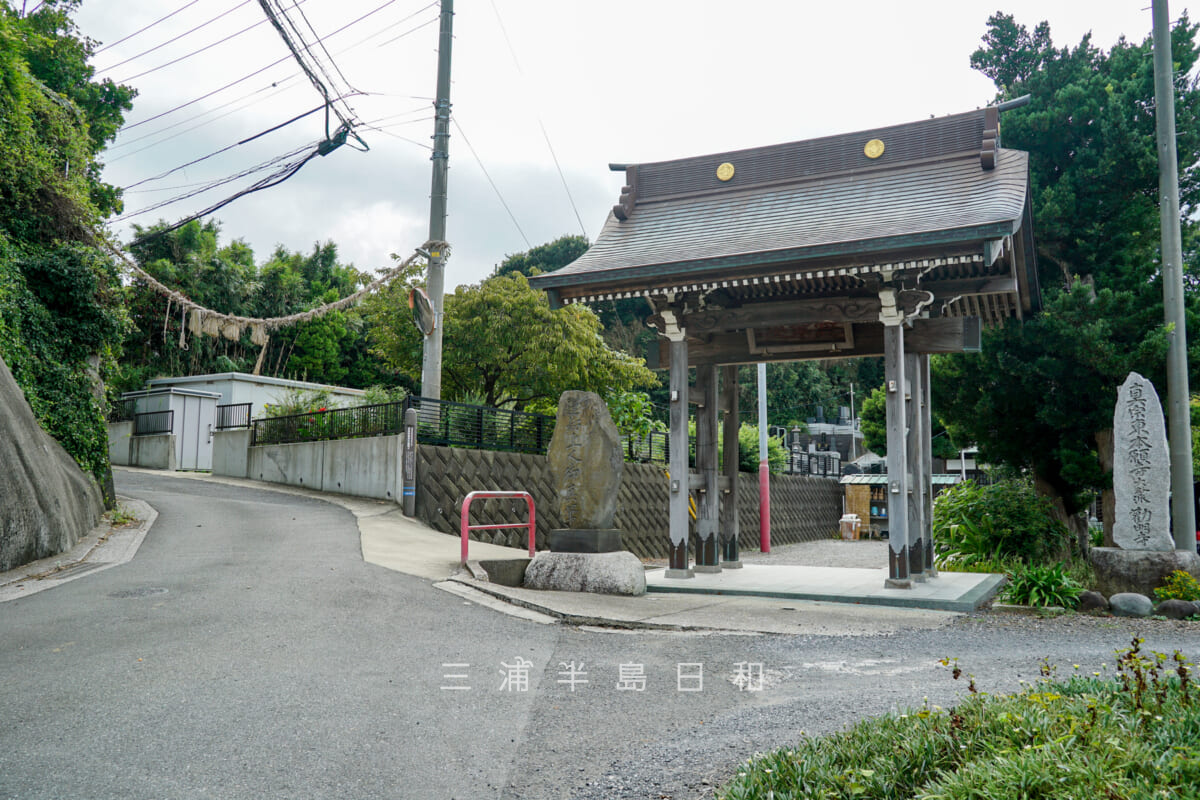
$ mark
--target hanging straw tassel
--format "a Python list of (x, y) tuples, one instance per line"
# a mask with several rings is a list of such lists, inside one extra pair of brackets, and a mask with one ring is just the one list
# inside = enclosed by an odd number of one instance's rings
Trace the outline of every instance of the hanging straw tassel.
[(181, 306), (181, 318), (179, 340), (179, 348), (182, 350), (189, 350), (186, 337), (187, 331), (187, 322), (188, 310), (186, 306)]
[(240, 324), (232, 320), (226, 320), (222, 325), (220, 329), (221, 335), (228, 340), (235, 341), (239, 339), (242, 331)]
[(250, 329), (250, 334), (251, 342), (258, 346), (265, 346), (269, 340), (265, 327), (261, 324), (253, 324)]
[(204, 332), (202, 327), (204, 315), (200, 309), (194, 308), (189, 312), (188, 319), (188, 328), (193, 335), (200, 335)]
[(220, 335), (220, 331), (221, 321), (219, 316), (206, 314), (202, 321), (202, 331), (206, 336), (216, 337)]

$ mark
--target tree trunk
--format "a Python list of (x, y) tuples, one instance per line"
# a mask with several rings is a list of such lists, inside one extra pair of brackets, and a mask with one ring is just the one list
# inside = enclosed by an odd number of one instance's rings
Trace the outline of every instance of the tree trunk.
[[(1114, 547), (1113, 532), (1113, 522), (1115, 518), (1115, 494), (1112, 488), (1110, 479), (1110, 487), (1103, 491), (1101, 497), (1101, 513), (1104, 535), (1104, 547)], [(1095, 437), (1098, 447), (1098, 454), (1101, 465), (1105, 472), (1111, 477), (1114, 466), (1115, 457), (1114, 452), (1114, 437), (1112, 428), (1097, 433)]]
[(1074, 514), (1068, 514), (1065, 510), (1065, 503), (1062, 497), (1052, 485), (1041, 477), (1035, 474), (1034, 483), (1037, 493), (1051, 500), (1052, 506), (1051, 510), (1053, 518), (1065, 525), (1070, 533), (1074, 536), (1079, 545), (1081, 553), (1086, 556), (1089, 544), (1087, 519), (1086, 513)]

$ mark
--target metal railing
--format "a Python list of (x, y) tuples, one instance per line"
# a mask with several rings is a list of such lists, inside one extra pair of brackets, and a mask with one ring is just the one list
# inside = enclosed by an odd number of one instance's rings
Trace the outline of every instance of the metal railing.
[[(535, 556), (536, 509), (534, 500), (528, 492), (522, 491), (472, 491), (466, 495), (461, 506), (460, 519), (461, 546), (460, 563), (464, 566), (468, 560), (468, 552), (469, 530), (492, 530), (522, 528), (528, 528), (528, 551), (531, 558)], [(472, 500), (489, 498), (520, 498), (526, 500), (527, 510), (527, 521), (523, 523), (483, 524), (472, 525), (468, 523)]]
[(410, 408), (416, 409), (418, 420), (418, 441), (425, 444), (541, 454), (546, 453), (554, 428), (554, 418), (546, 415), (414, 397), (408, 397), (403, 402), (345, 408), (302, 414), (253, 420), (252, 446), (401, 434), (404, 414)]
[(644, 438), (633, 436), (623, 437), (623, 447), (626, 460), (631, 462), (668, 464), (670, 457), (669, 434), (664, 431), (652, 431)]
[(216, 430), (225, 430), (252, 427), (251, 413), (252, 403), (216, 405)]
[(173, 432), (174, 410), (151, 412), (133, 414), (133, 436), (168, 434)]
[(133, 398), (115, 400), (110, 403), (108, 412), (106, 417), (106, 421), (111, 422), (119, 422), (132, 421), (136, 411), (136, 399)]

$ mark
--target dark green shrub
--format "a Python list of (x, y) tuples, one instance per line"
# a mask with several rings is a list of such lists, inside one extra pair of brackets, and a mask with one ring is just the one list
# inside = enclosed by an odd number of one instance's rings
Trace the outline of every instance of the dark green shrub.
[(1060, 563), (1047, 566), (1020, 564), (1011, 575), (1009, 584), (1005, 587), (1003, 596), (1010, 602), (1033, 606), (1058, 606), (1069, 608), (1074, 606), (1083, 588), (1067, 575), (1063, 565)]
[(969, 480), (941, 493), (934, 502), (933, 533), (938, 564), (948, 569), (980, 561), (1013, 558), (1029, 563), (1040, 563), (1056, 560), (1067, 550), (1070, 538), (1068, 529), (1052, 517), (1050, 501), (1037, 495), (1029, 479), (1020, 478), (1000, 481), (990, 486), (981, 486)]

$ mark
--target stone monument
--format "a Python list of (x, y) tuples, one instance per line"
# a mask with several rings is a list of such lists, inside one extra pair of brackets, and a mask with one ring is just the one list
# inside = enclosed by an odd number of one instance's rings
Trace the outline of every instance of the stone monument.
[(1113, 532), (1114, 548), (1093, 548), (1089, 556), (1097, 576), (1098, 588), (1105, 595), (1134, 591), (1149, 596), (1173, 570), (1182, 569), (1200, 577), (1200, 561), (1195, 552), (1175, 550), (1169, 510), (1170, 470), (1169, 450), (1161, 404), (1153, 384), (1140, 374), (1131, 372), (1120, 388), (1114, 415), (1113, 445), (1114, 449), (1113, 482), (1115, 501)]
[(1169, 503), (1170, 473), (1168, 444), (1161, 405), (1153, 384), (1138, 373), (1131, 373), (1120, 387), (1114, 419), (1114, 453), (1113, 480), (1116, 508), (1113, 524), (1113, 539), (1118, 548), (1128, 550), (1170, 551), (1175, 549), (1170, 529)]
[(567, 391), (560, 398), (555, 430), (547, 456), (555, 481), (559, 517), (564, 527), (550, 533), (551, 551), (596, 553), (622, 551), (620, 532), (612, 527), (624, 465), (620, 436), (602, 399), (594, 393)]
[(555, 430), (548, 452), (548, 460), (554, 477), (559, 516), (564, 528), (550, 531), (550, 553), (538, 553), (525, 572), (525, 586), (530, 588), (627, 594), (642, 594), (645, 590), (644, 568), (637, 557), (623, 549), (620, 531), (613, 527), (624, 462), (619, 434), (602, 399), (594, 393), (569, 391), (560, 396)]

